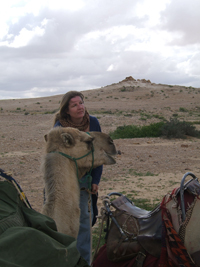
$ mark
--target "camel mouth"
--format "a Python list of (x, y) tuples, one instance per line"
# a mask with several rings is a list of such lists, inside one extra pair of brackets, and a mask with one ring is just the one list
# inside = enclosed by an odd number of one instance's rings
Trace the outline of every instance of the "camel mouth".
[(113, 154), (111, 154), (107, 152), (105, 152), (107, 157), (109, 158), (110, 162), (110, 164), (115, 164), (116, 162), (115, 158), (113, 157), (117, 155), (117, 153)]

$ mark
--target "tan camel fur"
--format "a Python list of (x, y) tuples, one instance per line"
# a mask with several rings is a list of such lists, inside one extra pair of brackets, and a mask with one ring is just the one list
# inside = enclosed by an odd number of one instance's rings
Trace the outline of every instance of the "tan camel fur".
[[(76, 165), (74, 161), (56, 152), (61, 152), (75, 158), (79, 158), (91, 151), (93, 143), (94, 151), (94, 161), (93, 168), (104, 164), (107, 165), (114, 164), (115, 162), (111, 155), (116, 155), (116, 148), (111, 138), (107, 134), (98, 132), (91, 132), (88, 134), (72, 128), (55, 127), (45, 136), (46, 144), (46, 154), (42, 165), (44, 182), (45, 184), (45, 194), (46, 200), (42, 210), (42, 213), (54, 219), (56, 223), (58, 231), (76, 238), (79, 230), (79, 220), (80, 212), (79, 207), (80, 189), (77, 174)], [(77, 160), (79, 180), (87, 171), (89, 171), (92, 165), (92, 153), (81, 159)]]

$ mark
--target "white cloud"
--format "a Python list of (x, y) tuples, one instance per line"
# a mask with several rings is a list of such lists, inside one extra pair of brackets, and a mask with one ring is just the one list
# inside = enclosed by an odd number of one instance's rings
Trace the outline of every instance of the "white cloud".
[(177, 38), (174, 38), (174, 41), (170, 44), (175, 45), (184, 46), (189, 44), (200, 43), (199, 26), (200, 28), (200, 18), (199, 14), (200, 6), (200, 1), (198, 0), (193, 0), (191, 1), (187, 0), (183, 1), (181, 0), (177, 0), (175, 1), (171, 1), (167, 6), (165, 10), (161, 13), (162, 15), (162, 27), (166, 29), (166, 30), (170, 32), (181, 33), (182, 35)]
[(196, 86), (200, 88), (200, 79), (199, 66), (200, 62), (199, 49), (200, 43), (199, 30), (200, 20), (198, 12), (200, 0), (179, 0), (175, 1), (169, 0), (134, 0), (112, 0), (108, 1), (104, 0), (46, 1), (28, 0), (26, 1), (6, 1), (0, 12), (0, 54), (1, 58), (0, 67), (1, 74), (0, 79), (0, 98), (8, 97), (10, 92), (11, 99), (15, 94), (21, 97), (55, 94), (60, 94), (70, 89), (80, 90), (96, 88), (117, 82), (130, 75), (137, 79), (144, 78), (149, 79), (156, 83), (164, 83)]
[[(45, 0), (45, 5), (47, 5), (50, 7), (48, 8), (55, 9), (66, 9), (71, 11), (75, 11), (80, 9), (84, 7), (85, 6), (85, 2), (82, 0), (72, 0), (74, 1), (68, 0), (64, 0), (66, 1), (60, 0), (56, 0), (58, 1), (52, 0), (47, 0), (46, 2)], [(44, 2), (43, 3), (44, 5)]]
[[(16, 48), (28, 45), (29, 42), (36, 36), (42, 36), (44, 33), (44, 29), (40, 28), (41, 27), (37, 27), (31, 30), (28, 30), (24, 28), (20, 31), (18, 36), (15, 36), (13, 42), (11, 43), (8, 42), (8, 47), (12, 47)], [(5, 46), (5, 43), (4, 44)]]
[(161, 15), (161, 11), (165, 10), (166, 6), (166, 5), (170, 3), (170, 0), (154, 0), (148, 1), (150, 0), (145, 0), (138, 3), (138, 4), (136, 8), (138, 17), (148, 17), (148, 27), (152, 27), (157, 25), (159, 23)]

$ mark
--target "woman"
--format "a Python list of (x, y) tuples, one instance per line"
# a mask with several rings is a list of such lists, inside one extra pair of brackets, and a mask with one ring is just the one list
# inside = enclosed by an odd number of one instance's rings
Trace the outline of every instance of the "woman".
[[(98, 212), (96, 206), (98, 194), (98, 185), (100, 181), (103, 168), (104, 167), (100, 166), (92, 170), (91, 177), (92, 175), (92, 181), (90, 186), (86, 180), (85, 182), (84, 176), (80, 181), (80, 208), (81, 212), (80, 219), (80, 224), (79, 233), (77, 239), (77, 248), (84, 259), (90, 264), (91, 262), (91, 237), (90, 216), (92, 216), (92, 226), (96, 221), (96, 216)], [(85, 107), (84, 102), (84, 97), (81, 92), (73, 91), (68, 91), (63, 97), (60, 104), (60, 110), (56, 115), (54, 123), (54, 127), (60, 126), (65, 127), (73, 127), (85, 132), (92, 131), (97, 131), (101, 132), (101, 128), (99, 123), (96, 117), (89, 115)], [(91, 213), (87, 210), (91, 208), (88, 205), (88, 201), (90, 197), (88, 190), (91, 186), (92, 200), (92, 206)]]

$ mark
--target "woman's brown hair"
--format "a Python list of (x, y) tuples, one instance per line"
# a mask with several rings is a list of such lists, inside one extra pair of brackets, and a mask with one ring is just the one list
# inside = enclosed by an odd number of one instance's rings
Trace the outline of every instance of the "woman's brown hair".
[(69, 116), (67, 113), (69, 105), (70, 100), (75, 97), (78, 96), (83, 100), (84, 100), (84, 96), (81, 92), (75, 91), (70, 91), (68, 92), (64, 95), (63, 96), (61, 100), (59, 112), (55, 115), (54, 124), (55, 126), (55, 124), (59, 119), (63, 119)]

